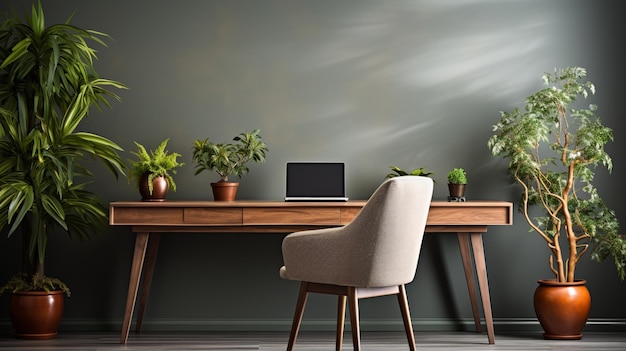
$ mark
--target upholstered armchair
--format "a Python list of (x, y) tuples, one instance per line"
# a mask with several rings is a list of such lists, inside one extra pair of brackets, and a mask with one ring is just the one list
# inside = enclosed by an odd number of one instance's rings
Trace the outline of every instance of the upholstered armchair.
[(397, 295), (410, 348), (415, 351), (415, 342), (405, 289), (405, 285), (413, 281), (416, 270), (433, 190), (433, 182), (431, 178), (420, 176), (402, 176), (388, 179), (379, 186), (353, 221), (342, 227), (319, 229), (293, 233), (286, 236), (282, 244), (284, 265), (280, 270), (280, 276), (285, 279), (300, 281), (301, 285), (287, 350), (293, 349), (300, 326), (308, 293), (314, 292), (339, 296), (337, 322), (336, 349), (341, 350), (344, 324), (346, 298), (349, 305), (354, 350), (360, 350), (360, 337), (358, 299), (388, 295)]

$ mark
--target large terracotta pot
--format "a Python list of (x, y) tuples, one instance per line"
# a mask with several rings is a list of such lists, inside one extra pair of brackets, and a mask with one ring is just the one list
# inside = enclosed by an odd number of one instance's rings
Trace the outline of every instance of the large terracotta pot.
[(539, 286), (536, 288), (534, 296), (534, 306), (537, 317), (544, 330), (544, 338), (548, 339), (571, 340), (582, 339), (582, 331), (587, 321), (591, 305), (591, 297), (586, 285), (586, 280), (580, 280), (570, 283), (560, 283), (555, 280), (538, 280)]
[(239, 183), (237, 182), (217, 182), (215, 183), (211, 183), (214, 199), (216, 201), (234, 201), (236, 197), (236, 194)]
[(42, 291), (16, 292), (11, 295), (9, 303), (9, 311), (11, 320), (18, 338), (29, 339), (49, 339), (55, 337), (62, 317), (64, 306), (64, 296), (62, 290), (48, 292)]
[(142, 197), (142, 201), (165, 201), (169, 188), (169, 183), (167, 179), (163, 176), (158, 176), (153, 179), (153, 190), (151, 195), (150, 193), (148, 183), (148, 177), (149, 173), (144, 173), (141, 178), (139, 182), (139, 191)]

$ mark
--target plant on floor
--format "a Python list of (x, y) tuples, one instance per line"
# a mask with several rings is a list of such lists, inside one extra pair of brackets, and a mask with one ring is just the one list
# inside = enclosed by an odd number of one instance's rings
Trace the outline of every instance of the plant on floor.
[(118, 96), (107, 88), (126, 88), (122, 83), (98, 77), (94, 68), (95, 50), (87, 45), (87, 41), (103, 44), (102, 38), (107, 38), (107, 34), (78, 28), (66, 23), (45, 27), (43, 9), (40, 2), (32, 6), (31, 15), (22, 20), (18, 18), (8, 18), (0, 28), (0, 229), (5, 230), (9, 237), (21, 231), (24, 248), (24, 272), (16, 276), (7, 287), (13, 292), (19, 283), (36, 290), (40, 280), (51, 282), (50, 288), (64, 288), (54, 279), (44, 278), (46, 247), (54, 229), (61, 229), (72, 237), (89, 238), (99, 227), (108, 224), (108, 213), (95, 194), (86, 190), (84, 179), (92, 176), (84, 161), (92, 158), (101, 161), (117, 177), (126, 170), (118, 152), (123, 151), (116, 143), (102, 136), (79, 129), (81, 123), (88, 115), (92, 107), (110, 106), (107, 96), (119, 101)]
[(8, 282), (4, 286), (0, 287), (0, 295), (6, 292), (16, 293), (22, 291), (44, 291), (48, 292), (56, 290), (61, 290), (66, 296), (70, 297), (71, 292), (67, 285), (59, 279), (46, 276), (40, 273), (36, 273), (31, 277), (22, 272), (10, 278)]
[(228, 182), (230, 174), (240, 177), (249, 171), (247, 164), (252, 161), (258, 163), (264, 162), (268, 148), (266, 144), (261, 140), (260, 130), (256, 129), (251, 132), (243, 132), (233, 138), (234, 143), (215, 143), (207, 139), (195, 141), (193, 147), (193, 160), (196, 164), (195, 171), (195, 176), (203, 171), (212, 171), (219, 175), (221, 182)]
[(129, 177), (139, 188), (139, 183), (143, 176), (147, 173), (147, 180), (149, 192), (151, 195), (153, 191), (153, 182), (156, 177), (161, 176), (167, 179), (170, 190), (175, 191), (177, 187), (171, 174), (176, 174), (176, 168), (184, 166), (184, 163), (178, 162), (177, 158), (181, 156), (179, 153), (171, 153), (165, 149), (170, 139), (164, 139), (155, 150), (148, 152), (144, 146), (136, 141), (134, 142), (137, 147), (137, 151), (131, 151), (131, 154), (135, 155), (137, 159), (131, 161), (131, 171)]
[[(574, 282), (576, 266), (580, 259), (592, 246), (591, 259), (601, 261), (612, 255), (620, 279), (624, 279), (626, 263), (626, 239), (618, 234), (618, 222), (613, 211), (606, 207), (593, 183), (595, 168), (600, 165), (612, 170), (612, 160), (603, 147), (613, 139), (612, 129), (602, 125), (595, 113), (597, 106), (591, 104), (587, 107), (575, 108), (578, 98), (586, 98), (591, 94), (595, 94), (595, 86), (585, 79), (587, 71), (583, 68), (569, 67), (543, 76), (544, 84), (548, 86), (527, 98), (524, 112), (516, 108), (511, 112), (501, 112), (501, 119), (493, 128), (495, 133), (487, 143), (493, 155), (509, 159), (509, 172), (523, 190), (519, 208), (531, 229), (545, 241), (551, 253), (549, 257), (549, 267), (558, 282)], [(543, 216), (532, 217), (534, 204), (542, 210)]]

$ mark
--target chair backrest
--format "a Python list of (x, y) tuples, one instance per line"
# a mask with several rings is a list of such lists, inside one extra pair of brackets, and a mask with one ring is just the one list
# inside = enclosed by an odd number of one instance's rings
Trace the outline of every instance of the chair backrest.
[(342, 229), (342, 235), (350, 236), (351, 246), (350, 253), (344, 253), (353, 257), (348, 263), (354, 267), (345, 267), (351, 270), (354, 281), (354, 285), (371, 287), (407, 284), (413, 280), (415, 275), (434, 186), (431, 178), (420, 176), (403, 176), (388, 179), (379, 186), (354, 220)]

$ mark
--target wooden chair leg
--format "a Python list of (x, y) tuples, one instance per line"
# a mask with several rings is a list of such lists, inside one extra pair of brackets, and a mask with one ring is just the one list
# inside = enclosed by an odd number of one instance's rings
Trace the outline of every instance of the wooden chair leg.
[(348, 301), (350, 312), (350, 319), (352, 332), (353, 346), (353, 351), (360, 351), (360, 333), (359, 318), (358, 299), (355, 287), (348, 287)]
[(401, 311), (405, 329), (409, 345), (411, 351), (416, 351), (414, 331), (413, 331), (411, 318), (410, 316), (410, 312), (408, 304), (408, 300), (406, 294), (405, 286), (401, 285), (399, 288), (399, 292), (397, 296)]
[(299, 330), (302, 319), (307, 298), (308, 294), (308, 282), (302, 282), (300, 288), (295, 311), (291, 330), (287, 348), (287, 351), (292, 351), (294, 347)]
[(343, 339), (345, 317), (346, 295), (339, 295), (338, 298), (337, 326), (336, 331), (336, 351), (341, 351)]

